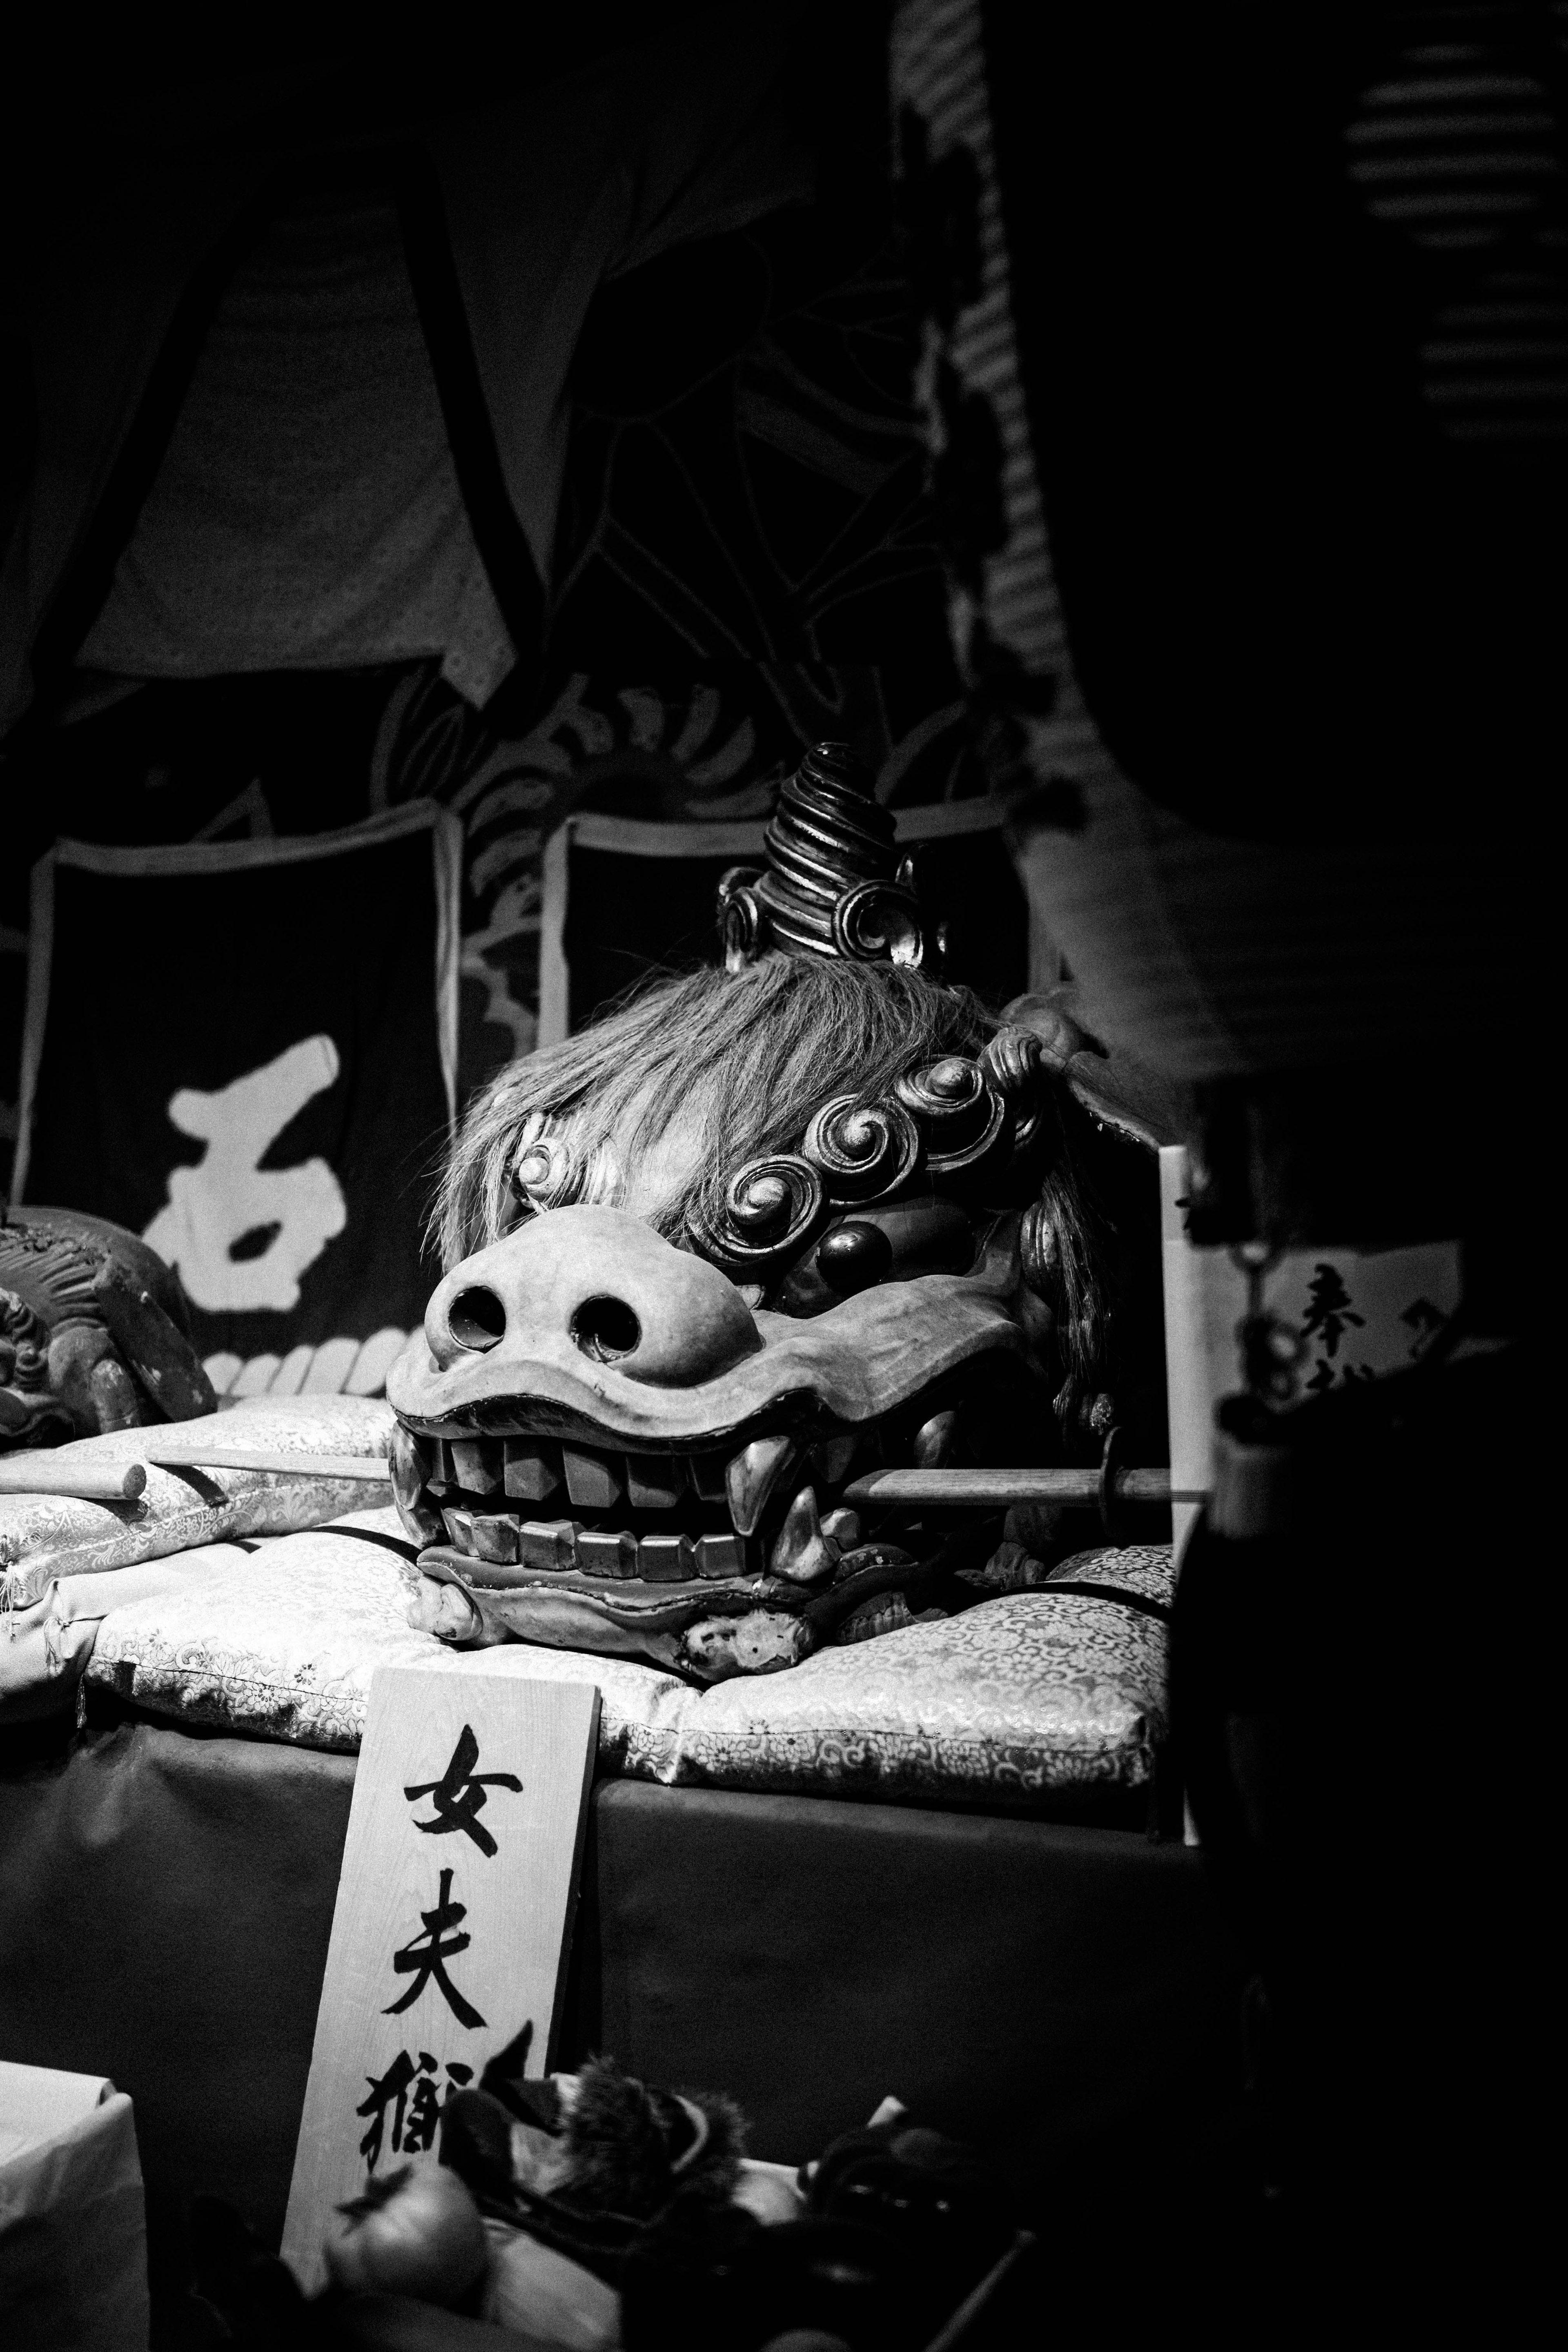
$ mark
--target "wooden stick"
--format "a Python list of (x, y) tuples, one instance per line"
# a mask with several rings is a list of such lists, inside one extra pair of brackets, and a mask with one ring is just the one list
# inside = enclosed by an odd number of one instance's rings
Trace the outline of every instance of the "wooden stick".
[(142, 1447), (147, 1463), (158, 1467), (247, 1469), (339, 1479), (355, 1479), (385, 1483), (391, 1475), (385, 1456), (269, 1452), (235, 1447), (227, 1448), (202, 1442), (153, 1439)]
[(146, 1486), (146, 1468), (139, 1459), (125, 1463), (89, 1463), (58, 1455), (44, 1449), (0, 1457), (0, 1495), (43, 1495), (122, 1503), (136, 1501)]
[(1010, 2272), (1036, 2242), (1035, 2232), (1018, 2231), (1012, 2244), (994, 2265), (963, 2301), (925, 2347), (925, 2352), (957, 2352), (970, 2339), (972, 2325), (992, 2303)]
[[(849, 1481), (841, 1500), (849, 1506), (919, 1505), (948, 1507), (999, 1507), (1033, 1502), (1097, 1505), (1100, 1495), (1100, 1471), (1089, 1468), (1007, 1468), (898, 1469), (869, 1473)], [(1173, 1490), (1168, 1468), (1120, 1469), (1112, 1474), (1112, 1499), (1134, 1503), (1204, 1502), (1207, 1496), (1196, 1490)]]

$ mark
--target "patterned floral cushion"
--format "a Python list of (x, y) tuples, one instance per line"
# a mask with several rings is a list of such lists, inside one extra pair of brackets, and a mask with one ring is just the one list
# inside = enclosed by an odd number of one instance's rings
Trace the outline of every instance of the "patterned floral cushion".
[[(383, 1509), (260, 1544), (245, 1558), (193, 1562), (188, 1585), (113, 1611), (103, 1620), (88, 1679), (149, 1711), (315, 1747), (357, 1749), (374, 1665), (443, 1660), (457, 1673), (595, 1681), (601, 1690), (600, 1769), (677, 1784), (941, 1802), (1026, 1803), (1066, 1790), (1137, 1789), (1148, 1785), (1167, 1723), (1164, 1623), (1159, 1614), (1091, 1594), (1037, 1589), (1007, 1593), (948, 1620), (914, 1624), (871, 1641), (823, 1651), (790, 1672), (694, 1689), (666, 1672), (633, 1662), (519, 1644), (461, 1654), (409, 1628), (404, 1614), (416, 1571), (394, 1512)], [(1056, 1572), (1056, 1580), (1109, 1587), (1158, 1605), (1169, 1602), (1173, 1578), (1165, 1547), (1080, 1553)]]
[[(907, 1627), (854, 1647), (826, 1650), (784, 1675), (722, 1684), (701, 1695), (681, 1721), (679, 1748), (662, 1779), (801, 1793), (824, 1790), (883, 1798), (1023, 1799), (1068, 1788), (1144, 1786), (1153, 1776), (1155, 1748), (1166, 1731), (1166, 1628), (1159, 1618), (1083, 1594), (1053, 1594), (1048, 1585), (985, 1601), (954, 1618)], [(1079, 1555), (1058, 1572), (1169, 1601), (1173, 1580), (1167, 1551), (1141, 1549)]]
[(320, 1529), (190, 1554), (188, 1576), (175, 1588), (110, 1611), (101, 1622), (86, 1678), (153, 1712), (306, 1746), (354, 1751), (363, 1732), (370, 1675), (377, 1664), (426, 1663), (441, 1645), (408, 1629), (404, 1613), (415, 1570), (395, 1509), (353, 1512)]
[[(9, 1570), (9, 1598), (16, 1604), (37, 1599), (54, 1578), (115, 1569), (223, 1540), (314, 1528), (390, 1493), (381, 1483), (284, 1472), (215, 1467), (193, 1474), (150, 1467), (144, 1495), (133, 1505), (110, 1504), (57, 1496), (0, 1496), (0, 1570)], [(394, 1417), (384, 1400), (340, 1394), (289, 1398), (256, 1397), (220, 1413), (153, 1430), (138, 1427), (71, 1443), (53, 1452), (51, 1461), (121, 1465), (136, 1460), (153, 1438), (291, 1454), (385, 1455)]]

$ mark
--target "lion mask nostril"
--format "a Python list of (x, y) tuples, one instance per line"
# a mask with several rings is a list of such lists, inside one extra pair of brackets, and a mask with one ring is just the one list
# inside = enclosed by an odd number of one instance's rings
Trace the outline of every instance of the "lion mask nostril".
[(576, 1346), (585, 1355), (600, 1362), (615, 1361), (634, 1352), (641, 1339), (641, 1328), (637, 1317), (625, 1301), (601, 1295), (584, 1301), (572, 1319), (571, 1335)]
[(453, 1299), (447, 1314), (447, 1325), (453, 1338), (464, 1349), (483, 1352), (498, 1344), (505, 1333), (506, 1318), (503, 1304), (494, 1292), (479, 1286), (465, 1289)]

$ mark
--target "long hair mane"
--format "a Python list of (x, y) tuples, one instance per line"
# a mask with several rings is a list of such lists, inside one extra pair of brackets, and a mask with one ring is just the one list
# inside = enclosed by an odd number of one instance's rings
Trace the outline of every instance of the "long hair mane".
[[(775, 954), (732, 974), (713, 968), (650, 976), (578, 1034), (509, 1066), (471, 1103), (447, 1162), (430, 1224), (446, 1268), (500, 1238), (518, 1219), (511, 1174), (522, 1145), (545, 1131), (564, 1140), (581, 1174), (574, 1200), (616, 1206), (638, 1158), (653, 1148), (677, 1114), (701, 1137), (697, 1167), (649, 1212), (649, 1222), (676, 1245), (687, 1245), (688, 1215), (743, 1164), (771, 1152), (796, 1150), (812, 1113), (835, 1094), (881, 1095), (905, 1072), (948, 1055), (976, 1056), (1000, 1024), (966, 988), (939, 985), (902, 967)], [(1086, 1118), (1064, 1086), (1058, 1090), (1068, 1145), (1041, 1193), (1054, 1231), (1058, 1342), (1064, 1368), (1081, 1388), (1095, 1381), (1104, 1350), (1106, 1238), (1078, 1179)]]

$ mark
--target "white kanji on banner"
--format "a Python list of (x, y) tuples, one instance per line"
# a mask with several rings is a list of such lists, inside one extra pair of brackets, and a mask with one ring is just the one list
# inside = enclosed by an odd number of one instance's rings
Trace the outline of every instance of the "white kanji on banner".
[(262, 1157), (307, 1102), (336, 1083), (340, 1070), (339, 1052), (328, 1034), (306, 1037), (264, 1065), (210, 1092), (181, 1087), (168, 1101), (168, 1118), (182, 1132), (205, 1142), (203, 1157), (195, 1166), (175, 1168), (168, 1178), (168, 1201), (146, 1227), (142, 1238), (177, 1270), (192, 1301), (202, 1310), (291, 1310), (300, 1300), (300, 1277), (344, 1228), (348, 1215), (342, 1189), (328, 1162), (319, 1156), (281, 1171), (259, 1167)]

